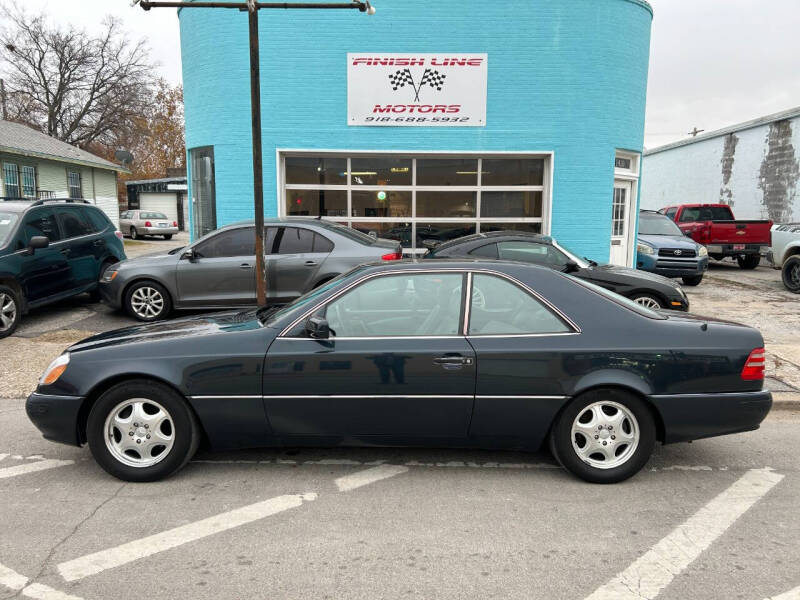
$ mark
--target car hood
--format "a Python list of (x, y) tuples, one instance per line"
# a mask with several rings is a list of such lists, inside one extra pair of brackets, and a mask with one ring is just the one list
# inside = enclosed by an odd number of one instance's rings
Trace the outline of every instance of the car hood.
[(129, 258), (119, 263), (120, 268), (125, 268), (129, 267), (133, 268), (144, 267), (154, 265), (162, 265), (166, 264), (177, 263), (180, 258), (180, 252), (171, 255), (166, 251), (160, 251), (143, 255), (133, 258)]
[(616, 265), (606, 264), (601, 264), (587, 269), (587, 272), (600, 278), (607, 278), (619, 280), (624, 279), (628, 280), (633, 279), (641, 281), (644, 280), (650, 283), (658, 283), (677, 290), (680, 286), (670, 279), (653, 273)]
[(146, 343), (171, 339), (203, 336), (262, 328), (256, 310), (237, 310), (159, 322), (134, 326), (110, 331), (89, 337), (68, 348), (69, 353), (133, 343)]
[(699, 244), (683, 235), (649, 235), (639, 234), (638, 239), (656, 248), (675, 248), (691, 250), (695, 250)]

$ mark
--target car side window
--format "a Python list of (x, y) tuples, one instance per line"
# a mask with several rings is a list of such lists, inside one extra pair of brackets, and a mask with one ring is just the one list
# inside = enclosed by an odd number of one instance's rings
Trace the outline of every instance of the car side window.
[(24, 226), (25, 235), (28, 243), (31, 238), (37, 236), (43, 236), (48, 238), (51, 243), (61, 240), (61, 234), (56, 219), (55, 215), (52, 209), (38, 209), (32, 211), (25, 215)]
[(684, 208), (680, 216), (680, 222), (691, 222), (699, 220), (700, 210), (699, 208)]
[(56, 213), (61, 225), (62, 232), (65, 239), (69, 239), (88, 235), (94, 232), (94, 228), (89, 222), (85, 215), (81, 210), (72, 208), (57, 208)]
[(458, 335), (461, 315), (463, 274), (457, 273), (416, 273), (380, 276), (370, 279), (328, 304), (324, 311), (334, 337), (443, 336)]
[(677, 207), (673, 207), (673, 208), (668, 209), (664, 214), (669, 218), (674, 221), (674, 218), (677, 211)]
[(254, 228), (243, 227), (224, 231), (217, 234), (195, 247), (195, 251), (203, 258), (242, 257), (255, 257), (255, 251)]
[(499, 258), (497, 244), (495, 243), (492, 243), (477, 247), (469, 252), (470, 255), (496, 259)]
[(505, 279), (493, 275), (475, 274), (473, 278), (468, 335), (559, 334), (573, 331), (566, 323), (539, 300), (515, 284)]
[(276, 233), (275, 244), (276, 253), (281, 254), (293, 254), (310, 253), (314, 251), (314, 232), (307, 229), (296, 227), (280, 227)]
[(332, 252), (334, 248), (334, 244), (329, 240), (325, 237), (315, 232), (314, 237), (313, 248), (313, 252), (318, 253), (328, 253)]
[(562, 253), (552, 246), (545, 244), (518, 241), (498, 242), (498, 253), (500, 259), (511, 260), (540, 264), (556, 268), (561, 268), (565, 266), (569, 259)]

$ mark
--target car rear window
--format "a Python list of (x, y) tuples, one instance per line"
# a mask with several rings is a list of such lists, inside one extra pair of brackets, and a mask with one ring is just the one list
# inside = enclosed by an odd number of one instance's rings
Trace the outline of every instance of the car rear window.
[(375, 244), (376, 238), (346, 226), (320, 220), (320, 221), (315, 224), (323, 228), (336, 233), (357, 242), (368, 245)]
[(167, 216), (165, 214), (158, 212), (140, 212), (140, 219), (158, 219), (167, 220)]
[(685, 208), (682, 212), (680, 218), (680, 222), (706, 221), (723, 221), (734, 220), (733, 214), (729, 207), (725, 206), (714, 206), (710, 207), (697, 207)]
[(101, 232), (113, 225), (106, 215), (101, 210), (94, 208), (88, 208), (84, 210), (96, 231)]

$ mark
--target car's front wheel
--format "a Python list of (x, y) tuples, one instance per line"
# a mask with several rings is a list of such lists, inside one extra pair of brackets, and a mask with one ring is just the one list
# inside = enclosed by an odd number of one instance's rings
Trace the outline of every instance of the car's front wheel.
[(126, 310), (136, 319), (147, 322), (157, 321), (165, 318), (169, 315), (172, 305), (170, 295), (164, 287), (154, 281), (142, 281), (133, 284), (125, 293), (124, 302)]
[(700, 275), (687, 277), (682, 277), (682, 282), (683, 280), (684, 285), (691, 286), (696, 286), (700, 284), (703, 279), (703, 274)]
[(644, 293), (637, 293), (629, 298), (638, 304), (647, 308), (654, 309), (660, 309), (664, 307), (662, 301), (656, 296), (652, 294)]
[(102, 468), (112, 475), (122, 480), (136, 482), (155, 481), (168, 476), (180, 469), (191, 459), (198, 447), (200, 436), (197, 419), (185, 399), (172, 389), (162, 384), (146, 380), (135, 380), (117, 384), (104, 393), (95, 403), (90, 412), (87, 423), (87, 440), (94, 458)]
[(794, 293), (800, 293), (800, 256), (790, 256), (784, 263), (782, 267), (782, 279), (785, 287), (790, 291)]
[(617, 483), (634, 475), (646, 464), (653, 450), (656, 434), (654, 420), (645, 402), (633, 394), (617, 389), (597, 389), (577, 396), (559, 415), (551, 431), (550, 446), (554, 456), (562, 466), (580, 478), (593, 483)]
[(13, 334), (17, 327), (21, 319), (21, 303), (18, 295), (11, 287), (4, 285), (0, 285), (0, 339), (7, 337)]

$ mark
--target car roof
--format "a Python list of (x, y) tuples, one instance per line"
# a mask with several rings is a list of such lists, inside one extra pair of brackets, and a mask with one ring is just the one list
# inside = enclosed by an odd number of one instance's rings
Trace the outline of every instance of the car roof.
[(529, 239), (531, 241), (546, 244), (553, 244), (553, 238), (546, 235), (523, 231), (511, 230), (502, 230), (500, 231), (484, 232), (469, 235), (445, 242), (435, 247), (434, 250), (437, 251), (483, 239), (491, 240), (495, 240), (499, 238), (509, 238), (509, 237)]
[(83, 199), (58, 198), (33, 200), (35, 199), (25, 199), (21, 198), (10, 200), (0, 201), (0, 210), (5, 210), (8, 212), (24, 212), (29, 209), (44, 206), (52, 207), (53, 206), (90, 206), (97, 207)]
[(434, 272), (448, 269), (465, 270), (504, 270), (510, 268), (517, 270), (521, 269), (536, 272), (559, 273), (545, 266), (531, 263), (499, 259), (473, 258), (458, 257), (450, 258), (445, 257), (437, 260), (427, 260), (419, 258), (414, 258), (395, 261), (380, 261), (365, 263), (359, 266), (370, 272), (390, 271), (395, 270), (430, 271)]

